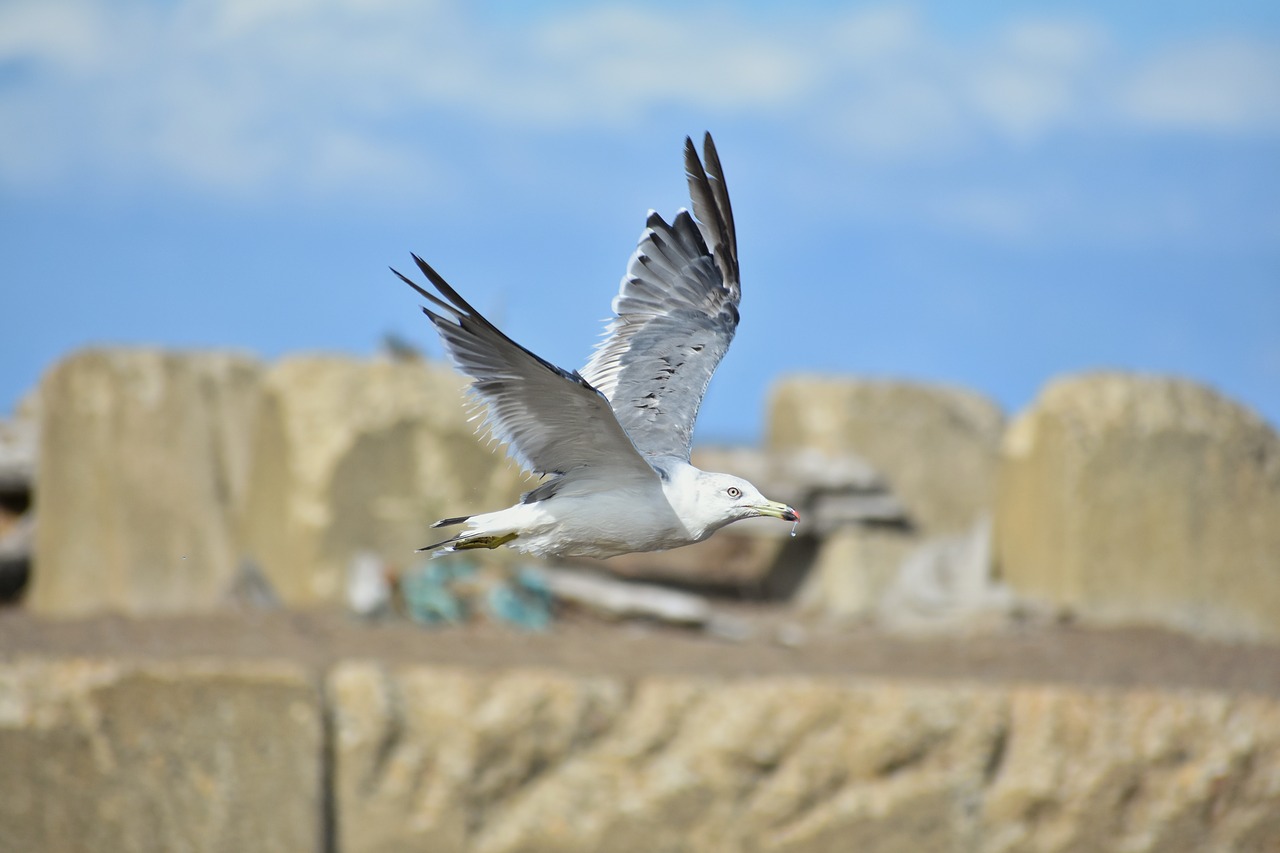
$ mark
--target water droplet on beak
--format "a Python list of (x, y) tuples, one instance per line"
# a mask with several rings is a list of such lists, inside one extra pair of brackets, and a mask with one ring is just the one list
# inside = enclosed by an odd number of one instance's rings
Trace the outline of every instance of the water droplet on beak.
[(797, 530), (799, 522), (798, 520), (793, 523), (792, 531), (791, 529), (790, 536), (794, 539), (797, 535)]

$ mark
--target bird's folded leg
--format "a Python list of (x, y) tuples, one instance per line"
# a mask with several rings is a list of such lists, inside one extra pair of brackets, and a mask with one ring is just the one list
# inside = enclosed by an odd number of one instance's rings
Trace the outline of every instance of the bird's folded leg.
[(518, 533), (510, 532), (499, 536), (478, 536), (465, 538), (454, 545), (452, 550), (465, 550), (485, 548), (490, 549), (495, 549), (518, 538)]

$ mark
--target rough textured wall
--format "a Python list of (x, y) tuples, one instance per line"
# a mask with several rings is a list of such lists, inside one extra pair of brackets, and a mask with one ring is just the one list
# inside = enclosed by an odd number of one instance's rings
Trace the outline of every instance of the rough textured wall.
[(254, 464), (244, 511), (244, 549), (258, 560), (286, 602), (301, 605), (338, 602), (349, 561), (358, 551), (371, 551), (403, 565), (415, 558), (413, 550), (445, 536), (429, 527), (438, 518), (495, 510), (510, 504), (528, 484), (501, 451), (478, 435), (464, 403), (464, 380), (449, 367), (420, 362), (362, 361), (339, 357), (313, 356), (286, 359), (273, 366), (266, 376), (266, 401), (252, 441)]
[(495, 670), (343, 662), (326, 673), (323, 688), (295, 665), (208, 660), (163, 664), (25, 660), (0, 665), (0, 849), (114, 851), (470, 851), (669, 851), (825, 853), (942, 850), (981, 853), (1104, 851), (1159, 853), (1224, 850), (1258, 853), (1280, 849), (1280, 702), (1277, 698), (1184, 690), (1132, 690), (828, 677), (606, 676), (531, 669)]
[(857, 453), (883, 474), (915, 523), (928, 534), (966, 532), (990, 506), (993, 495), (1003, 417), (998, 407), (983, 396), (963, 389), (914, 383), (827, 377), (792, 376), (781, 380), (773, 387), (768, 413), (767, 447), (774, 452), (810, 447), (830, 454)]
[(478, 436), (463, 397), (464, 380), (448, 367), (428, 363), (318, 356), (289, 358), (267, 369), (249, 358), (225, 353), (106, 350), (81, 353), (55, 366), (42, 385), (43, 416), (37, 505), (39, 520), (30, 604), (40, 612), (68, 614), (114, 609), (138, 614), (210, 610), (223, 603), (242, 559), (258, 561), (287, 605), (338, 603), (347, 566), (355, 554), (366, 550), (402, 567), (439, 533), (428, 526), (440, 517), (493, 510), (510, 504), (528, 484), (500, 450)]
[(184, 851), (243, 853), (250, 851), (319, 851), (324, 834), (324, 759), (321, 708), (315, 682), (294, 666), (215, 663), (159, 666), (104, 662), (34, 661), (0, 664), (0, 851), (101, 851), (105, 853)]
[[(892, 495), (905, 509), (911, 529), (895, 525), (847, 525), (826, 536), (817, 549), (809, 579), (799, 596), (806, 609), (838, 617), (867, 617), (882, 611), (884, 598), (898, 582), (906, 560), (929, 540), (942, 536), (969, 535), (985, 523), (993, 501), (1000, 437), (1005, 423), (1000, 409), (985, 397), (963, 389), (915, 383), (836, 377), (795, 376), (782, 379), (773, 387), (768, 412), (767, 447), (775, 453), (808, 448), (832, 455), (856, 453), (882, 474)], [(960, 613), (967, 605), (950, 607)]]
[(428, 848), (440, 851), (809, 851), (1134, 851), (1271, 850), (1280, 845), (1280, 705), (1273, 699), (1207, 693), (952, 685), (798, 677), (730, 680), (654, 676), (633, 681), (535, 671), (488, 673), (427, 667), (392, 669), (351, 662), (330, 673), (327, 692), (334, 724), (334, 770), (339, 848), (347, 853)]
[(1093, 374), (1054, 381), (1011, 426), (1005, 438), (995, 525), (997, 566), (1004, 579), (1018, 591), (1094, 622), (1163, 624), (1203, 635), (1280, 638), (1280, 436), (1254, 413), (1205, 387), (1183, 380), (1115, 374)]
[(219, 603), (240, 559), (236, 532), (237, 514), (245, 492), (251, 464), (249, 438), (260, 400), (260, 364), (247, 357), (225, 353), (169, 353), (152, 350), (113, 349), (84, 351), (58, 364), (41, 383), (42, 421), (38, 468), (36, 558), (27, 602), (37, 611), (65, 614), (111, 609), (140, 613), (207, 610)]

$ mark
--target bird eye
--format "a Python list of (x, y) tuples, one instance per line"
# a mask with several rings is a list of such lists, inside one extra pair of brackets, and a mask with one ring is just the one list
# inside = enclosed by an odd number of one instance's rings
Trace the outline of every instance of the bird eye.
[(727, 494), (731, 499), (735, 499), (740, 498), (742, 494), (741, 490), (738, 487), (732, 486), (727, 489)]

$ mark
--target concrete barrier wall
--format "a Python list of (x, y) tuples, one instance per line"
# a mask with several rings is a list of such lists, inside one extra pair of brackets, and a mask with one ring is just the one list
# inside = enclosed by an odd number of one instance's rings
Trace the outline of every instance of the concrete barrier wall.
[(1240, 639), (1280, 638), (1280, 435), (1257, 415), (1208, 388), (1187, 381), (1122, 374), (1092, 374), (1053, 382), (1005, 433), (995, 518), (996, 570), (1015, 590), (1096, 624), (1158, 624), (1198, 635)]
[[(964, 625), (967, 613), (1002, 616), (1018, 601), (1087, 622), (1160, 625), (1210, 637), (1280, 639), (1280, 437), (1271, 425), (1211, 389), (1180, 379), (1098, 373), (1056, 381), (1006, 429), (1000, 411), (983, 398), (963, 390), (838, 378), (783, 379), (775, 390), (769, 416), (769, 462), (800, 452), (857, 453), (878, 471), (909, 525), (858, 523), (816, 533), (799, 552), (811, 563), (811, 583), (791, 582), (804, 605), (826, 615), (884, 615), (887, 595), (902, 609), (916, 601), (947, 616), (944, 626)], [(357, 553), (371, 552), (393, 567), (404, 566), (430, 537), (432, 520), (503, 507), (528, 486), (515, 465), (475, 434), (462, 398), (464, 381), (439, 364), (317, 356), (289, 358), (269, 367), (229, 354), (106, 350), (77, 354), (51, 370), (43, 385), (37, 543), (29, 606), (51, 615), (116, 609), (136, 614), (217, 608), (242, 558), (253, 559), (289, 606), (340, 603), (345, 571)], [(758, 569), (780, 546), (742, 548), (727, 530), (722, 541), (657, 562), (688, 583), (723, 581), (724, 572), (686, 561), (739, 557)], [(964, 551), (940, 536), (976, 541), (954, 565), (929, 556)]]
[(1181, 690), (1133, 690), (812, 677), (722, 678), (683, 676), (608, 677), (543, 670), (475, 670), (346, 662), (315, 678), (294, 665), (217, 662), (174, 664), (30, 660), (0, 666), (0, 849), (108, 851), (502, 851), (904, 851), (1267, 851), (1280, 849), (1280, 700), (1270, 697)]

